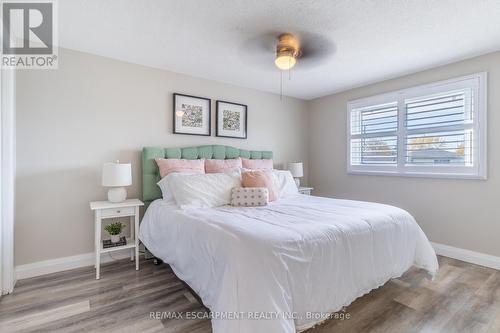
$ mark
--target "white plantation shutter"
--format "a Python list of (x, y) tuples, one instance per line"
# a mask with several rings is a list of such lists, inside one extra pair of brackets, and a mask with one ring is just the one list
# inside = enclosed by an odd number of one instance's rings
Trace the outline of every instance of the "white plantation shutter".
[(405, 156), (407, 165), (426, 165), (435, 166), (439, 165), (468, 166), (473, 166), (473, 115), (472, 111), (473, 95), (471, 89), (405, 100), (406, 116), (406, 131)]
[(486, 74), (482, 73), (467, 77), (409, 89), (350, 102), (348, 106), (348, 117), (349, 121), (348, 132), (348, 171), (354, 173), (386, 173), (399, 175), (485, 178), (486, 171)]
[(351, 111), (351, 163), (357, 165), (397, 165), (397, 138), (396, 134), (398, 126), (398, 108), (396, 102), (358, 108)]

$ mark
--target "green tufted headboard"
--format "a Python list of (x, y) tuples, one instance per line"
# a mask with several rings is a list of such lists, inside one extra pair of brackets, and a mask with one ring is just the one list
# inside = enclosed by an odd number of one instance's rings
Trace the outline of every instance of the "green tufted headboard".
[(168, 148), (144, 147), (142, 154), (142, 189), (143, 197), (146, 207), (154, 200), (161, 198), (162, 195), (157, 183), (160, 179), (159, 171), (154, 158), (169, 158), (198, 159), (202, 158), (209, 159), (230, 159), (238, 157), (253, 159), (271, 159), (274, 154), (270, 151), (252, 151), (235, 148), (230, 146), (216, 145), (208, 145), (204, 146), (179, 148)]

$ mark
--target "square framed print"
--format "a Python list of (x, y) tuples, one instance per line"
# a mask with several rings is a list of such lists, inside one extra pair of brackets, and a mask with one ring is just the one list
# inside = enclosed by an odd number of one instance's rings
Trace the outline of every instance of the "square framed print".
[(211, 136), (211, 99), (200, 97), (175, 93), (173, 95), (173, 134), (179, 134), (198, 135), (207, 136)]
[(216, 103), (216, 136), (220, 137), (224, 137), (246, 139), (247, 137), (247, 114), (248, 110), (247, 105), (217, 100)]

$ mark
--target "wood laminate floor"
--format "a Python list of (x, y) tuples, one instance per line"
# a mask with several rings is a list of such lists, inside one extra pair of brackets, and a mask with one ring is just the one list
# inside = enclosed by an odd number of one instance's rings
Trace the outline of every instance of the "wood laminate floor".
[[(173, 273), (167, 265), (154, 266), (151, 261), (142, 261), (140, 271), (135, 271), (133, 262), (124, 260), (102, 265), (101, 279), (96, 281), (93, 266), (18, 281), (14, 293), (0, 298), (0, 332), (200, 332), (211, 332), (210, 320), (206, 319), (151, 319), (151, 312), (205, 312), (204, 307), (198, 303), (185, 286)], [(423, 271), (413, 268), (400, 278), (392, 280), (383, 286), (360, 298), (344, 310), (351, 317), (347, 320), (330, 320), (306, 333), (361, 332), (475, 332), (500, 333), (500, 272), (440, 256), (440, 271), (434, 281), (429, 281)]]

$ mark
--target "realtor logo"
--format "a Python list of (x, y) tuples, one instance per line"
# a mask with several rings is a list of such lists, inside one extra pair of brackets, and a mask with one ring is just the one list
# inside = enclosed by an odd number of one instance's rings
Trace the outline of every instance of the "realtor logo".
[(32, 1), (28, 2), (15, 0), (6, 0), (2, 2), (2, 18), (3, 22), (2, 29), (2, 67), (25, 69), (53, 69), (57, 68), (56, 24), (56, 4), (54, 0), (36, 1)]

